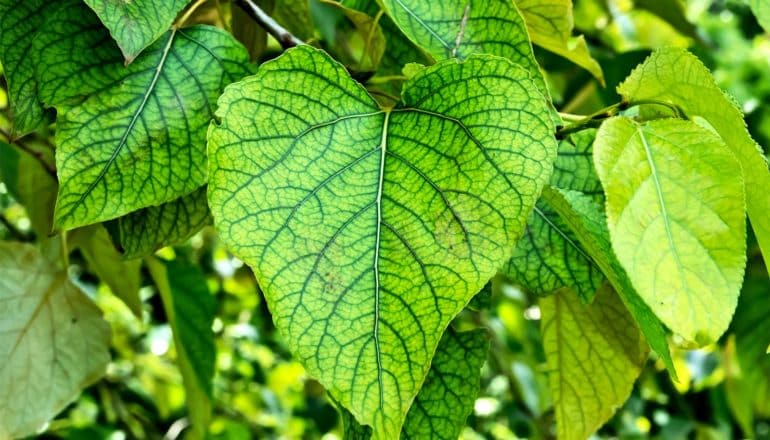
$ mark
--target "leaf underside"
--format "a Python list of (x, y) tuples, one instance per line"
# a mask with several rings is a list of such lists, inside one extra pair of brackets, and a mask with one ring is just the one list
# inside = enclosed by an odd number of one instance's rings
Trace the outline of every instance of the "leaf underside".
[(299, 47), (260, 67), (258, 74), (228, 88), (219, 103), (220, 125), (212, 125), (209, 137), (210, 168), (209, 199), (218, 232), (227, 245), (252, 268), (264, 290), (275, 321), (296, 356), (360, 422), (373, 426), (376, 438), (394, 438), (399, 433), (410, 404), (422, 384), (438, 341), (446, 326), (505, 261), (551, 171), (556, 149), (547, 104), (524, 70), (499, 57), (476, 56), (463, 63), (451, 61), (426, 69), (404, 85), (402, 106), (384, 110), (338, 65), (317, 49)]

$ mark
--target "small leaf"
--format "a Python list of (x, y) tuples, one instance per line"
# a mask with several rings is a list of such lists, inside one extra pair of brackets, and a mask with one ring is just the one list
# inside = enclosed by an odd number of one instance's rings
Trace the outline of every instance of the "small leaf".
[(583, 306), (572, 292), (562, 291), (540, 300), (542, 319), (541, 328), (551, 394), (554, 401), (557, 429), (557, 437), (561, 440), (582, 440), (588, 438), (612, 416), (618, 407), (628, 399), (634, 383), (647, 359), (649, 350), (645, 341), (628, 312), (611, 287), (605, 285), (597, 294), (593, 305)]
[(216, 349), (212, 327), (216, 311), (215, 299), (208, 290), (206, 278), (198, 268), (189, 263), (177, 260), (163, 262), (153, 258), (148, 258), (147, 265), (159, 291), (169, 323), (173, 331), (178, 363), (182, 374), (191, 421), (196, 438), (205, 439), (211, 415), (212, 381), (214, 377)]
[(606, 193), (607, 219), (614, 251), (640, 295), (660, 319), (671, 329), (690, 341), (703, 342), (716, 341), (727, 328), (737, 303), (746, 261), (745, 198), (740, 166), (722, 140), (711, 132), (689, 121), (670, 119), (655, 120), (641, 125), (626, 117), (617, 117), (604, 121), (598, 133), (594, 148), (594, 162)]
[(94, 10), (120, 48), (126, 60), (126, 64), (130, 63), (147, 47), (168, 31), (178, 12), (182, 10), (189, 0), (134, 0), (126, 1), (104, 0), (84, 0), (89, 7)]
[(14, 116), (13, 137), (20, 137), (41, 127), (46, 119), (43, 107), (37, 96), (37, 85), (34, 77), (35, 67), (35, 58), (30, 53), (35, 33), (43, 25), (50, 2), (42, 0), (0, 0), (0, 59), (8, 84), (8, 90), (12, 112)]
[(51, 263), (44, 259), (34, 246), (0, 241), (0, 317), (0, 391), (2, 403), (0, 407), (0, 438), (19, 438), (33, 435), (77, 396), (84, 387), (92, 383), (104, 374), (109, 358), (110, 331), (99, 310), (88, 297), (69, 281), (66, 272), (53, 270)]
[(770, 209), (770, 170), (765, 156), (758, 144), (752, 139), (748, 131), (741, 112), (732, 99), (719, 89), (707, 68), (694, 56), (683, 49), (667, 48), (656, 51), (627, 78), (618, 88), (618, 92), (628, 100), (660, 100), (680, 106), (691, 120), (697, 117), (704, 119), (714, 128), (734, 154), (740, 163), (746, 190), (746, 201), (749, 219), (767, 263), (770, 259)]
[(385, 50), (386, 42), (381, 26), (375, 18), (357, 10), (349, 8), (339, 2), (332, 0), (321, 0), (321, 3), (339, 9), (342, 13), (341, 21), (335, 24), (335, 37), (334, 57), (342, 62), (352, 70), (356, 72), (374, 72), (379, 65)]
[[(405, 439), (434, 439), (457, 440), (480, 390), (480, 370), (486, 360), (489, 347), (488, 337), (485, 330), (477, 330), (466, 332), (458, 332), (450, 327), (444, 334), (439, 344), (429, 372), (422, 387), (408, 413), (400, 438)], [(368, 440), (371, 436), (371, 431), (357, 423), (354, 417), (342, 407), (343, 426), (346, 440)]]
[(420, 0), (382, 0), (385, 9), (396, 24), (410, 40), (424, 49), (437, 60), (452, 58), (464, 59), (474, 53), (487, 53), (507, 58), (523, 67), (528, 71), (542, 93), (548, 97), (546, 86), (534, 56), (524, 20), (511, 0), (450, 0), (439, 2), (427, 2)]
[(572, 33), (574, 27), (573, 18), (573, 9), (572, 0), (514, 0), (524, 19), (533, 43), (543, 48), (569, 60), (590, 72), (603, 86), (604, 78), (601, 66), (591, 55), (583, 35), (573, 38)]
[(635, 290), (623, 268), (614, 255), (603, 211), (591, 198), (579, 192), (546, 187), (543, 192), (543, 198), (558, 214), (563, 221), (567, 224), (615, 289), (653, 349), (661, 358), (671, 376), (677, 378), (670, 353), (664, 327)]
[(124, 258), (135, 258), (149, 255), (162, 247), (174, 245), (184, 242), (211, 222), (211, 218), (206, 199), (206, 188), (202, 187), (194, 192), (177, 200), (153, 207), (145, 208), (122, 217), (117, 220), (117, 239), (124, 253)]
[[(503, 268), (503, 272), (515, 282), (537, 295), (548, 295), (561, 288), (571, 288), (585, 302), (590, 302), (604, 278), (588, 254), (578, 242), (571, 230), (544, 200), (539, 200), (529, 220), (523, 236), (516, 244), (512, 257)], [(591, 149), (593, 138), (590, 132), (582, 132), (561, 142), (551, 182), (556, 187), (595, 194), (601, 199), (601, 185), (594, 171)]]
[(209, 26), (197, 26), (169, 32), (126, 68), (115, 55), (114, 44), (100, 27), (94, 14), (85, 7), (66, 1), (59, 7), (35, 40), (43, 61), (39, 73), (40, 83), (47, 85), (41, 92), (44, 102), (58, 109), (56, 158), (60, 184), (55, 221), (57, 228), (69, 229), (115, 218), (148, 206), (159, 205), (195, 191), (205, 183), (205, 135), (216, 99), (226, 84), (245, 75), (248, 55), (244, 48), (227, 33)]
[(90, 269), (109, 287), (112, 292), (124, 302), (137, 318), (142, 319), (142, 303), (139, 293), (141, 282), (141, 260), (125, 261), (114, 245), (106, 229), (101, 225), (92, 225), (87, 227), (76, 229), (68, 236), (70, 245), (74, 248), (80, 249)]
[(463, 63), (448, 61), (423, 70), (404, 85), (402, 106), (383, 110), (343, 68), (320, 51), (304, 46), (289, 50), (274, 61), (262, 65), (256, 75), (229, 87), (220, 99), (218, 115), (222, 125), (212, 125), (209, 137), (209, 202), (219, 235), (231, 250), (252, 267), (264, 291), (276, 324), (296, 356), (359, 421), (373, 426), (376, 438), (392, 438), (398, 434), (411, 401), (421, 386), (440, 336), (450, 321), (485, 284), (507, 258), (549, 174), (556, 151), (549, 107), (524, 70), (502, 58), (476, 55)]

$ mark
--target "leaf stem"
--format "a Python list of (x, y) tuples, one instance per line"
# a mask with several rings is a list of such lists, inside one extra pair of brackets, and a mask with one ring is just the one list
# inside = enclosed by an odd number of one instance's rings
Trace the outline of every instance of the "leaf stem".
[(242, 8), (263, 28), (280, 43), (283, 48), (286, 49), (300, 45), (305, 43), (279, 24), (269, 15), (263, 10), (252, 0), (237, 0), (237, 4)]
[[(588, 129), (598, 127), (603, 121), (631, 108), (643, 105), (656, 105), (665, 107), (672, 111), (675, 117), (681, 119), (689, 119), (684, 110), (678, 105), (667, 102), (650, 99), (641, 99), (643, 100), (627, 101), (623, 100), (576, 121), (573, 124), (557, 128), (555, 136), (558, 140), (562, 140), (574, 133)], [(565, 113), (558, 113), (562, 118), (574, 121), (577, 116)]]

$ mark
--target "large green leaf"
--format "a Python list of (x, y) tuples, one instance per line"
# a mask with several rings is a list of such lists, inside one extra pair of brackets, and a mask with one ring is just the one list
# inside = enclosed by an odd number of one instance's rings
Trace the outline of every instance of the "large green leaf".
[(546, 187), (543, 192), (543, 198), (569, 227), (615, 289), (654, 351), (659, 355), (672, 377), (676, 376), (663, 325), (635, 290), (623, 268), (614, 255), (604, 214), (600, 207), (589, 197), (576, 191), (562, 190)]
[(120, 48), (126, 60), (126, 64), (131, 63), (139, 54), (143, 50), (167, 32), (178, 12), (187, 4), (190, 0), (133, 0), (129, 1), (119, 0), (84, 0), (89, 7), (94, 10)]
[(78, 395), (83, 388), (104, 374), (109, 358), (110, 329), (107, 323), (102, 320), (101, 313), (91, 300), (69, 281), (66, 272), (52, 268), (52, 264), (43, 258), (34, 246), (0, 241), (0, 348), (0, 439), (27, 437), (34, 434)]
[[(537, 295), (548, 295), (561, 288), (571, 288), (586, 302), (591, 300), (604, 278), (588, 254), (578, 242), (571, 230), (544, 200), (539, 200), (529, 220), (523, 237), (516, 244), (512, 257), (503, 268), (503, 272), (514, 281)], [(560, 142), (558, 155), (551, 180), (551, 185), (561, 188), (575, 190), (600, 196), (602, 189), (594, 170), (592, 158), (592, 143), (594, 138), (592, 130), (579, 133)]]
[(115, 295), (121, 299), (137, 318), (142, 319), (142, 303), (139, 292), (141, 284), (141, 260), (125, 261), (114, 245), (106, 229), (101, 225), (93, 225), (74, 230), (68, 237), (70, 246), (74, 248), (79, 248), (88, 265), (89, 269), (95, 273), (102, 282), (106, 284)]
[(611, 417), (618, 407), (626, 401), (649, 353), (648, 346), (628, 312), (613, 290), (608, 286), (599, 290), (593, 303), (584, 307), (572, 292), (564, 290), (540, 300), (542, 335), (551, 394), (554, 401), (557, 429), (557, 437), (561, 440), (583, 440), (590, 436)]
[[(53, 215), (57, 190), (58, 186), (55, 178), (41, 162), (39, 158), (34, 157), (29, 153), (7, 143), (0, 141), (0, 176), (10, 192), (25, 208), (33, 230), (38, 238), (44, 238), (49, 236), (52, 230), (53, 222)], [(44, 156), (41, 151), (40, 158)]]
[(211, 415), (212, 381), (214, 377), (216, 349), (212, 327), (216, 311), (216, 304), (214, 298), (209, 291), (206, 279), (202, 272), (190, 263), (178, 260), (164, 261), (148, 258), (147, 265), (159, 291), (168, 320), (173, 332), (178, 363), (181, 371), (186, 392), (186, 399), (195, 439), (205, 439)]
[(382, 0), (385, 9), (396, 24), (410, 40), (424, 49), (437, 60), (456, 58), (463, 59), (474, 53), (487, 53), (507, 58), (527, 69), (543, 94), (547, 96), (545, 83), (534, 56), (524, 20), (511, 0), (450, 0), (439, 2), (428, 2), (420, 0)]
[(608, 225), (614, 251), (637, 291), (664, 324), (686, 339), (699, 342), (716, 341), (727, 328), (737, 304), (746, 260), (745, 199), (740, 165), (721, 139), (710, 131), (689, 121), (665, 119), (639, 124), (628, 118), (617, 117), (605, 121), (599, 130), (594, 147), (595, 167), (605, 189)]
[(35, 58), (29, 55), (35, 33), (44, 23), (47, 11), (54, 2), (41, 0), (0, 0), (0, 59), (7, 81), (11, 107), (14, 117), (13, 136), (20, 136), (33, 131), (41, 126), (45, 120), (44, 109), (37, 96), (37, 84), (34, 77), (35, 67)]
[(754, 13), (759, 23), (765, 30), (765, 31), (770, 32), (770, 4), (765, 0), (747, 0), (749, 5)]
[(572, 33), (574, 26), (572, 0), (514, 0), (524, 19), (533, 43), (565, 58), (584, 68), (594, 76), (600, 83), (604, 84), (604, 78), (601, 66), (591, 55), (585, 40), (583, 36), (572, 37)]
[(254, 269), (277, 324), (296, 356), (359, 421), (373, 426), (376, 438), (394, 438), (400, 430), (410, 404), (426, 376), (435, 348), (446, 326), (505, 261), (551, 171), (556, 149), (548, 105), (524, 70), (501, 57), (471, 56), (466, 62), (448, 61), (423, 70), (404, 85), (402, 106), (384, 110), (337, 64), (322, 52), (308, 47), (297, 47), (261, 67), (258, 74), (228, 88), (219, 102), (219, 125), (213, 124), (209, 136), (210, 173), (209, 202), (219, 234), (231, 250)]
[[(446, 331), (439, 344), (429, 372), (407, 415), (401, 435), (401, 439), (438, 439), (453, 440), (457, 439), (473, 406), (480, 389), (480, 370), (486, 360), (489, 344), (486, 330), (477, 330), (466, 332), (458, 332), (450, 327)], [(342, 409), (345, 440), (369, 439), (372, 433), (357, 423), (349, 412)]]
[(205, 226), (211, 223), (211, 217), (208, 209), (206, 197), (206, 188), (204, 187), (188, 195), (162, 205), (143, 209), (132, 213), (117, 220), (117, 240), (124, 253), (125, 258), (132, 258), (144, 256), (151, 254), (162, 247), (173, 245), (183, 242), (199, 231)]
[(56, 106), (58, 112), (56, 157), (60, 183), (55, 222), (58, 227), (67, 229), (111, 219), (148, 206), (158, 205), (192, 192), (205, 183), (206, 172), (205, 135), (218, 96), (226, 84), (243, 76), (247, 70), (248, 55), (244, 48), (226, 32), (207, 26), (197, 26), (169, 32), (147, 49), (129, 67), (124, 67), (105, 31), (97, 26), (98, 18), (85, 7), (66, 2), (53, 15), (36, 39), (36, 48), (41, 51), (40, 83), (47, 86), (40, 92), (45, 104)]
[(743, 170), (743, 176), (746, 186), (746, 200), (749, 219), (766, 260), (770, 260), (770, 211), (770, 171), (765, 157), (761, 149), (751, 137), (747, 129), (741, 112), (732, 99), (727, 96), (720, 90), (706, 67), (695, 56), (682, 49), (669, 48), (656, 51), (627, 78), (618, 88), (618, 92), (628, 100), (643, 100), (647, 99), (660, 100), (675, 104), (682, 108), (690, 118), (701, 118), (713, 127), (736, 156)]

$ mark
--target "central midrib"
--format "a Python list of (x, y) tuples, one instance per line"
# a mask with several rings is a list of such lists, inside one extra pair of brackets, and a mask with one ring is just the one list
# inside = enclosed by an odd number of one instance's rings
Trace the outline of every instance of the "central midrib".
[(380, 407), (384, 406), (383, 377), (383, 373), (380, 350), (379, 339), (380, 289), (379, 264), (379, 259), (382, 217), (382, 198), (385, 168), (385, 160), (387, 152), (387, 139), (389, 120), (391, 113), (388, 109), (385, 113), (382, 131), (380, 146), (381, 153), (376, 200), (376, 210), (377, 216), (374, 257), (374, 261), (373, 265), (375, 285), (375, 309), (374, 326), (373, 330), (377, 362)]

